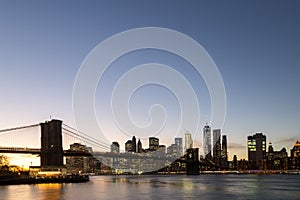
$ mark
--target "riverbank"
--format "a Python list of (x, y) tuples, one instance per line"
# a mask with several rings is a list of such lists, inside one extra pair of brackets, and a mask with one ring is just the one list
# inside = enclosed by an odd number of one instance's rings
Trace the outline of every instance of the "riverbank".
[(27, 184), (31, 184), (50, 183), (79, 183), (88, 182), (89, 180), (89, 176), (87, 175), (66, 175), (68, 176), (56, 177), (40, 177), (20, 176), (0, 176), (0, 185), (12, 185)]

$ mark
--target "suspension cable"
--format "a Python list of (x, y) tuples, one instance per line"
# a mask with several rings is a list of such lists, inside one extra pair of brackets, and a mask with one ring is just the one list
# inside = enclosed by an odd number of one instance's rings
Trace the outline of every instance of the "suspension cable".
[[(110, 145), (103, 142), (97, 139), (92, 137), (87, 134), (82, 132), (82, 131), (77, 130), (74, 128), (67, 125), (63, 123), (63, 125), (70, 129), (74, 130), (70, 132), (73, 132), (71, 133), (78, 135), (79, 132), (80, 134), (80, 138), (81, 137), (84, 137), (88, 139), (94, 141), (92, 142), (96, 141), (100, 144), (107, 145), (105, 146), (110, 146)], [(85, 135), (83, 136), (81, 136), (81, 135)], [(76, 131), (77, 133), (75, 133)]]
[(0, 130), (0, 133), (5, 132), (6, 132), (22, 129), (35, 127), (40, 125), (38, 124), (33, 124), (31, 125), (30, 125), (18, 127), (5, 129)]
[(78, 135), (78, 134), (71, 131), (65, 128), (63, 128), (61, 129), (66, 132), (63, 133), (66, 134), (72, 137), (76, 138), (80, 140), (82, 140), (87, 143), (90, 144), (106, 149), (110, 149), (110, 146), (104, 143), (99, 143), (89, 138), (82, 136)]

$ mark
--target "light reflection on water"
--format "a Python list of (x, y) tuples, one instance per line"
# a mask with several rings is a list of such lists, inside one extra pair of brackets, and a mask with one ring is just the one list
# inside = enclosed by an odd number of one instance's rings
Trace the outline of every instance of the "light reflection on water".
[(299, 199), (300, 195), (299, 187), (300, 179), (300, 175), (209, 175), (191, 176), (179, 175), (177, 176), (99, 176), (91, 177), (89, 183), (65, 184), (47, 184), (27, 185), (5, 186), (0, 186), (0, 199), (5, 199), (10, 200), (15, 199), (28, 200), (34, 199), (45, 200), (68, 199), (160, 199), (181, 199), (185, 198), (194, 199), (254, 199)]

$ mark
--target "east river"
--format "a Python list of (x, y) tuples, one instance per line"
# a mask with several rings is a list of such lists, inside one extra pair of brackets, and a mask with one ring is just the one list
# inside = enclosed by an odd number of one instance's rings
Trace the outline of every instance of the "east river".
[(236, 175), (228, 174), (226, 175), (201, 175), (197, 176), (175, 175), (170, 176), (168, 175), (158, 176), (154, 175), (132, 176), (94, 176), (90, 177), (90, 181), (86, 183), (52, 184), (18, 185), (0, 186), (0, 200), (54, 200), (59, 199), (64, 200), (87, 199), (85, 200), (102, 199), (120, 199), (124, 200), (129, 199), (218, 199), (222, 200), (227, 199), (300, 199), (300, 175)]

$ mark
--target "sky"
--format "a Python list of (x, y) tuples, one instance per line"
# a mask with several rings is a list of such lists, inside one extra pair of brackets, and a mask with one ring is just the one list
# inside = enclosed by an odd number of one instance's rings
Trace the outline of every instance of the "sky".
[[(223, 81), (226, 93), (226, 117), (223, 127), (211, 127), (222, 129), (222, 134), (226, 134), (229, 145), (229, 158), (236, 154), (240, 158), (247, 158), (246, 136), (262, 131), (267, 137), (267, 142), (272, 141), (275, 151), (284, 147), (289, 151), (300, 136), (299, 122), (300, 118), (300, 28), (299, 24), (300, 14), (300, 1), (231, 1), (123, 1), (8, 1), (2, 0), (0, 8), (0, 111), (0, 129), (39, 123), (49, 119), (49, 117), (61, 119), (68, 125), (76, 127), (73, 112), (73, 87), (81, 65), (86, 58), (97, 45), (113, 35), (133, 28), (150, 27), (159, 27), (171, 29), (182, 33), (194, 39), (206, 50), (218, 68)], [(206, 122), (210, 123), (211, 111), (210, 95), (203, 79), (187, 61), (169, 52), (152, 49), (144, 49), (123, 55), (109, 66), (98, 85), (95, 95), (95, 112), (98, 120), (102, 123), (103, 133), (110, 142), (117, 140), (122, 144), (133, 135), (137, 135), (147, 147), (146, 137), (156, 134), (155, 129), (150, 133), (131, 133), (127, 135), (113, 128), (110, 107), (112, 93), (117, 81), (133, 67), (147, 63), (161, 63), (172, 67), (187, 79), (196, 94), (200, 110), (199, 128), (194, 132), (187, 122), (184, 128), (192, 132), (196, 145), (202, 146), (202, 128)], [(162, 105), (165, 109), (150, 110), (158, 113), (158, 124), (163, 124), (165, 117), (168, 119), (163, 127), (164, 131), (159, 136), (162, 143), (169, 144), (174, 136), (183, 136), (184, 131), (180, 129), (180, 133), (176, 134), (180, 117), (179, 100), (167, 87), (155, 84), (149, 84), (137, 89), (128, 103), (131, 119), (142, 128), (155, 121), (148, 112), (152, 105)], [(191, 117), (186, 120), (191, 122), (195, 119)]]

